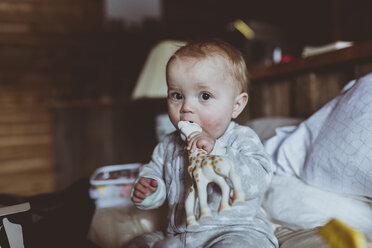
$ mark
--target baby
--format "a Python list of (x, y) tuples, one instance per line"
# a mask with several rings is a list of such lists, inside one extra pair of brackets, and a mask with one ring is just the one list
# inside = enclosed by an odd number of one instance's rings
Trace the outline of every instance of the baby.
[[(152, 160), (141, 168), (139, 176), (132, 190), (132, 200), (139, 209), (149, 209), (158, 208), (167, 200), (169, 208), (168, 221), (168, 227), (166, 233), (158, 232), (144, 235), (135, 239), (130, 243), (129, 247), (253, 247), (261, 248), (270, 247), (277, 247), (277, 242), (270, 224), (260, 208), (262, 199), (272, 177), (273, 167), (257, 135), (249, 127), (241, 126), (232, 121), (242, 112), (248, 101), (247, 86), (248, 81), (246, 64), (240, 52), (229, 44), (217, 39), (190, 43), (176, 51), (167, 64), (166, 73), (168, 92), (168, 113), (171, 121), (177, 129), (179, 121), (187, 121), (196, 123), (202, 128), (202, 132), (193, 132), (187, 138), (185, 143), (181, 138), (179, 132), (172, 133), (165, 137), (156, 147), (153, 153)], [(244, 192), (245, 198), (242, 204), (232, 206), (230, 211), (221, 215), (217, 214), (221, 197), (221, 190), (214, 183), (208, 184), (208, 205), (212, 212), (213, 218), (201, 224), (199, 228), (192, 230), (187, 229), (186, 224), (185, 201), (188, 196), (190, 187), (193, 183), (188, 171), (188, 151), (193, 151), (198, 148), (205, 150), (208, 154), (224, 156), (233, 161), (236, 173), (241, 177), (241, 186)], [(199, 204), (195, 204), (194, 215), (199, 216)]]

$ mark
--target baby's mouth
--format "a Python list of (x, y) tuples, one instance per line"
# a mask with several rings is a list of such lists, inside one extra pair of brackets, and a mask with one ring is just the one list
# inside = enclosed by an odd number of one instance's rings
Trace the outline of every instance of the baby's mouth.
[(197, 122), (190, 120), (180, 120), (183, 121), (191, 123), (195, 123), (199, 125), (200, 126)]
[(193, 123), (195, 122), (190, 120), (184, 119), (180, 119), (180, 121), (189, 122), (189, 123)]

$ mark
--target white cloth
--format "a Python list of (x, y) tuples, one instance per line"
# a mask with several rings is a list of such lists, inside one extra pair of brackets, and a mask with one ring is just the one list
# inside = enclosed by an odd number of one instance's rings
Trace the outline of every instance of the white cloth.
[[(271, 242), (275, 247), (277, 242), (270, 224), (260, 209), (260, 205), (265, 192), (271, 179), (273, 171), (273, 166), (258, 137), (252, 129), (232, 123), (232, 127), (228, 129), (222, 137), (218, 139), (219, 143), (226, 147), (226, 156), (233, 160), (237, 174), (241, 175), (242, 185), (246, 195), (246, 200), (243, 205), (233, 206), (231, 211), (222, 216), (217, 213), (221, 196), (220, 190), (217, 186), (212, 184), (208, 186), (208, 203), (214, 217), (208, 223), (203, 223), (194, 233), (202, 232), (211, 234), (234, 228), (241, 227), (248, 232), (254, 230), (264, 234)], [(188, 166), (188, 158), (187, 153), (184, 149), (185, 145), (177, 132), (174, 132), (164, 138), (163, 140), (155, 149), (150, 163), (142, 167), (140, 172), (139, 177), (148, 177), (155, 178), (160, 184), (164, 184), (166, 188), (166, 195), (170, 211), (168, 216), (169, 224), (167, 231), (170, 236), (185, 233), (193, 233), (186, 230), (185, 219), (185, 200), (192, 182), (187, 170)], [(153, 203), (152, 209), (163, 204), (164, 200)], [(195, 210), (196, 217), (200, 214), (198, 204)], [(189, 241), (192, 242), (191, 236)], [(196, 243), (194, 247), (198, 247)]]
[(265, 143), (266, 151), (272, 156), (277, 169), (276, 174), (281, 175), (291, 175), (302, 179), (311, 185), (333, 191), (361, 196), (372, 197), (372, 73), (360, 79), (349, 83), (342, 93), (297, 127), (286, 127), (277, 130), (277, 135)]
[(349, 195), (336, 193), (323, 190), (309, 185), (297, 178), (274, 175), (274, 176), (268, 191), (266, 193), (263, 205), (271, 221), (276, 224), (295, 230), (309, 229), (324, 225), (332, 218), (336, 218), (342, 221), (348, 225), (361, 231), (368, 235), (372, 236), (372, 211), (370, 203), (367, 199), (354, 198)]
[(292, 229), (311, 228), (325, 224), (331, 218), (337, 218), (368, 235), (372, 232), (372, 210), (371, 206), (372, 184), (372, 73), (362, 78), (350, 82), (339, 95), (298, 126), (290, 126), (277, 129), (274, 137), (265, 142), (265, 150), (271, 155), (276, 167), (276, 173), (264, 200), (265, 209), (274, 221)]

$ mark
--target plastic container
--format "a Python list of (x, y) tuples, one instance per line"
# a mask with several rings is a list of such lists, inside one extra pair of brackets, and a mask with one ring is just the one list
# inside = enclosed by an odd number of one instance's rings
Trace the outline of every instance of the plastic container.
[(119, 206), (127, 206), (132, 204), (130, 198), (130, 194), (132, 186), (138, 175), (139, 169), (142, 164), (136, 163), (128, 164), (110, 165), (98, 168), (93, 174), (90, 179), (90, 195), (92, 199), (95, 199), (97, 208), (103, 208)]

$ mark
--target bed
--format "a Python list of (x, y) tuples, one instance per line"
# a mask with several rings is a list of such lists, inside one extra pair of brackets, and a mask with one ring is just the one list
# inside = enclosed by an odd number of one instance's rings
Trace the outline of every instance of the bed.
[[(372, 74), (366, 74), (372, 71), (371, 41), (356, 44), (352, 47), (266, 68), (250, 71), (251, 91), (247, 116), (239, 120), (240, 124), (249, 126), (255, 130), (264, 144), (267, 152), (271, 154), (277, 170), (261, 206), (274, 226), (281, 248), (318, 248), (327, 247), (317, 233), (317, 228), (323, 225), (332, 218), (336, 218), (364, 233), (372, 241), (372, 165), (372, 96)], [(97, 208), (89, 233), (89, 239), (102, 247), (123, 247), (132, 238), (143, 233), (164, 229), (167, 223), (166, 219), (167, 211), (166, 205), (157, 210), (141, 211), (130, 205), (126, 207), (115, 207)]]
[[(359, 79), (350, 81), (342, 90), (339, 95), (297, 126), (285, 127), (276, 130), (276, 135), (264, 143), (267, 152), (271, 154), (277, 170), (263, 204), (271, 220), (282, 227), (288, 228), (299, 232), (300, 236), (307, 237), (317, 227), (323, 225), (332, 218), (337, 218), (364, 233), (367, 238), (371, 241), (372, 229), (372, 197), (372, 178), (371, 169), (372, 155), (371, 151), (372, 145), (372, 97), (372, 73)], [(316, 247), (319, 242), (315, 241), (310, 247)], [(294, 238), (282, 242), (282, 246), (289, 241)], [(296, 237), (297, 242), (303, 239)], [(291, 245), (287, 247), (298, 247)]]
[[(279, 117), (255, 118), (244, 123), (255, 130), (263, 142), (268, 153), (270, 153), (277, 168), (270, 187), (266, 194), (262, 207), (275, 229), (281, 248), (297, 248), (328, 247), (317, 233), (317, 228), (325, 224), (332, 218), (337, 218), (352, 227), (364, 233), (368, 240), (372, 239), (372, 169), (371, 165), (372, 157), (372, 99), (372, 73), (358, 80), (354, 80), (347, 84), (339, 95), (307, 119)], [(90, 239), (102, 247), (123, 247), (132, 238), (143, 233), (166, 228), (166, 207), (149, 211), (141, 211), (132, 206), (124, 208), (101, 208), (96, 211), (89, 234)]]

